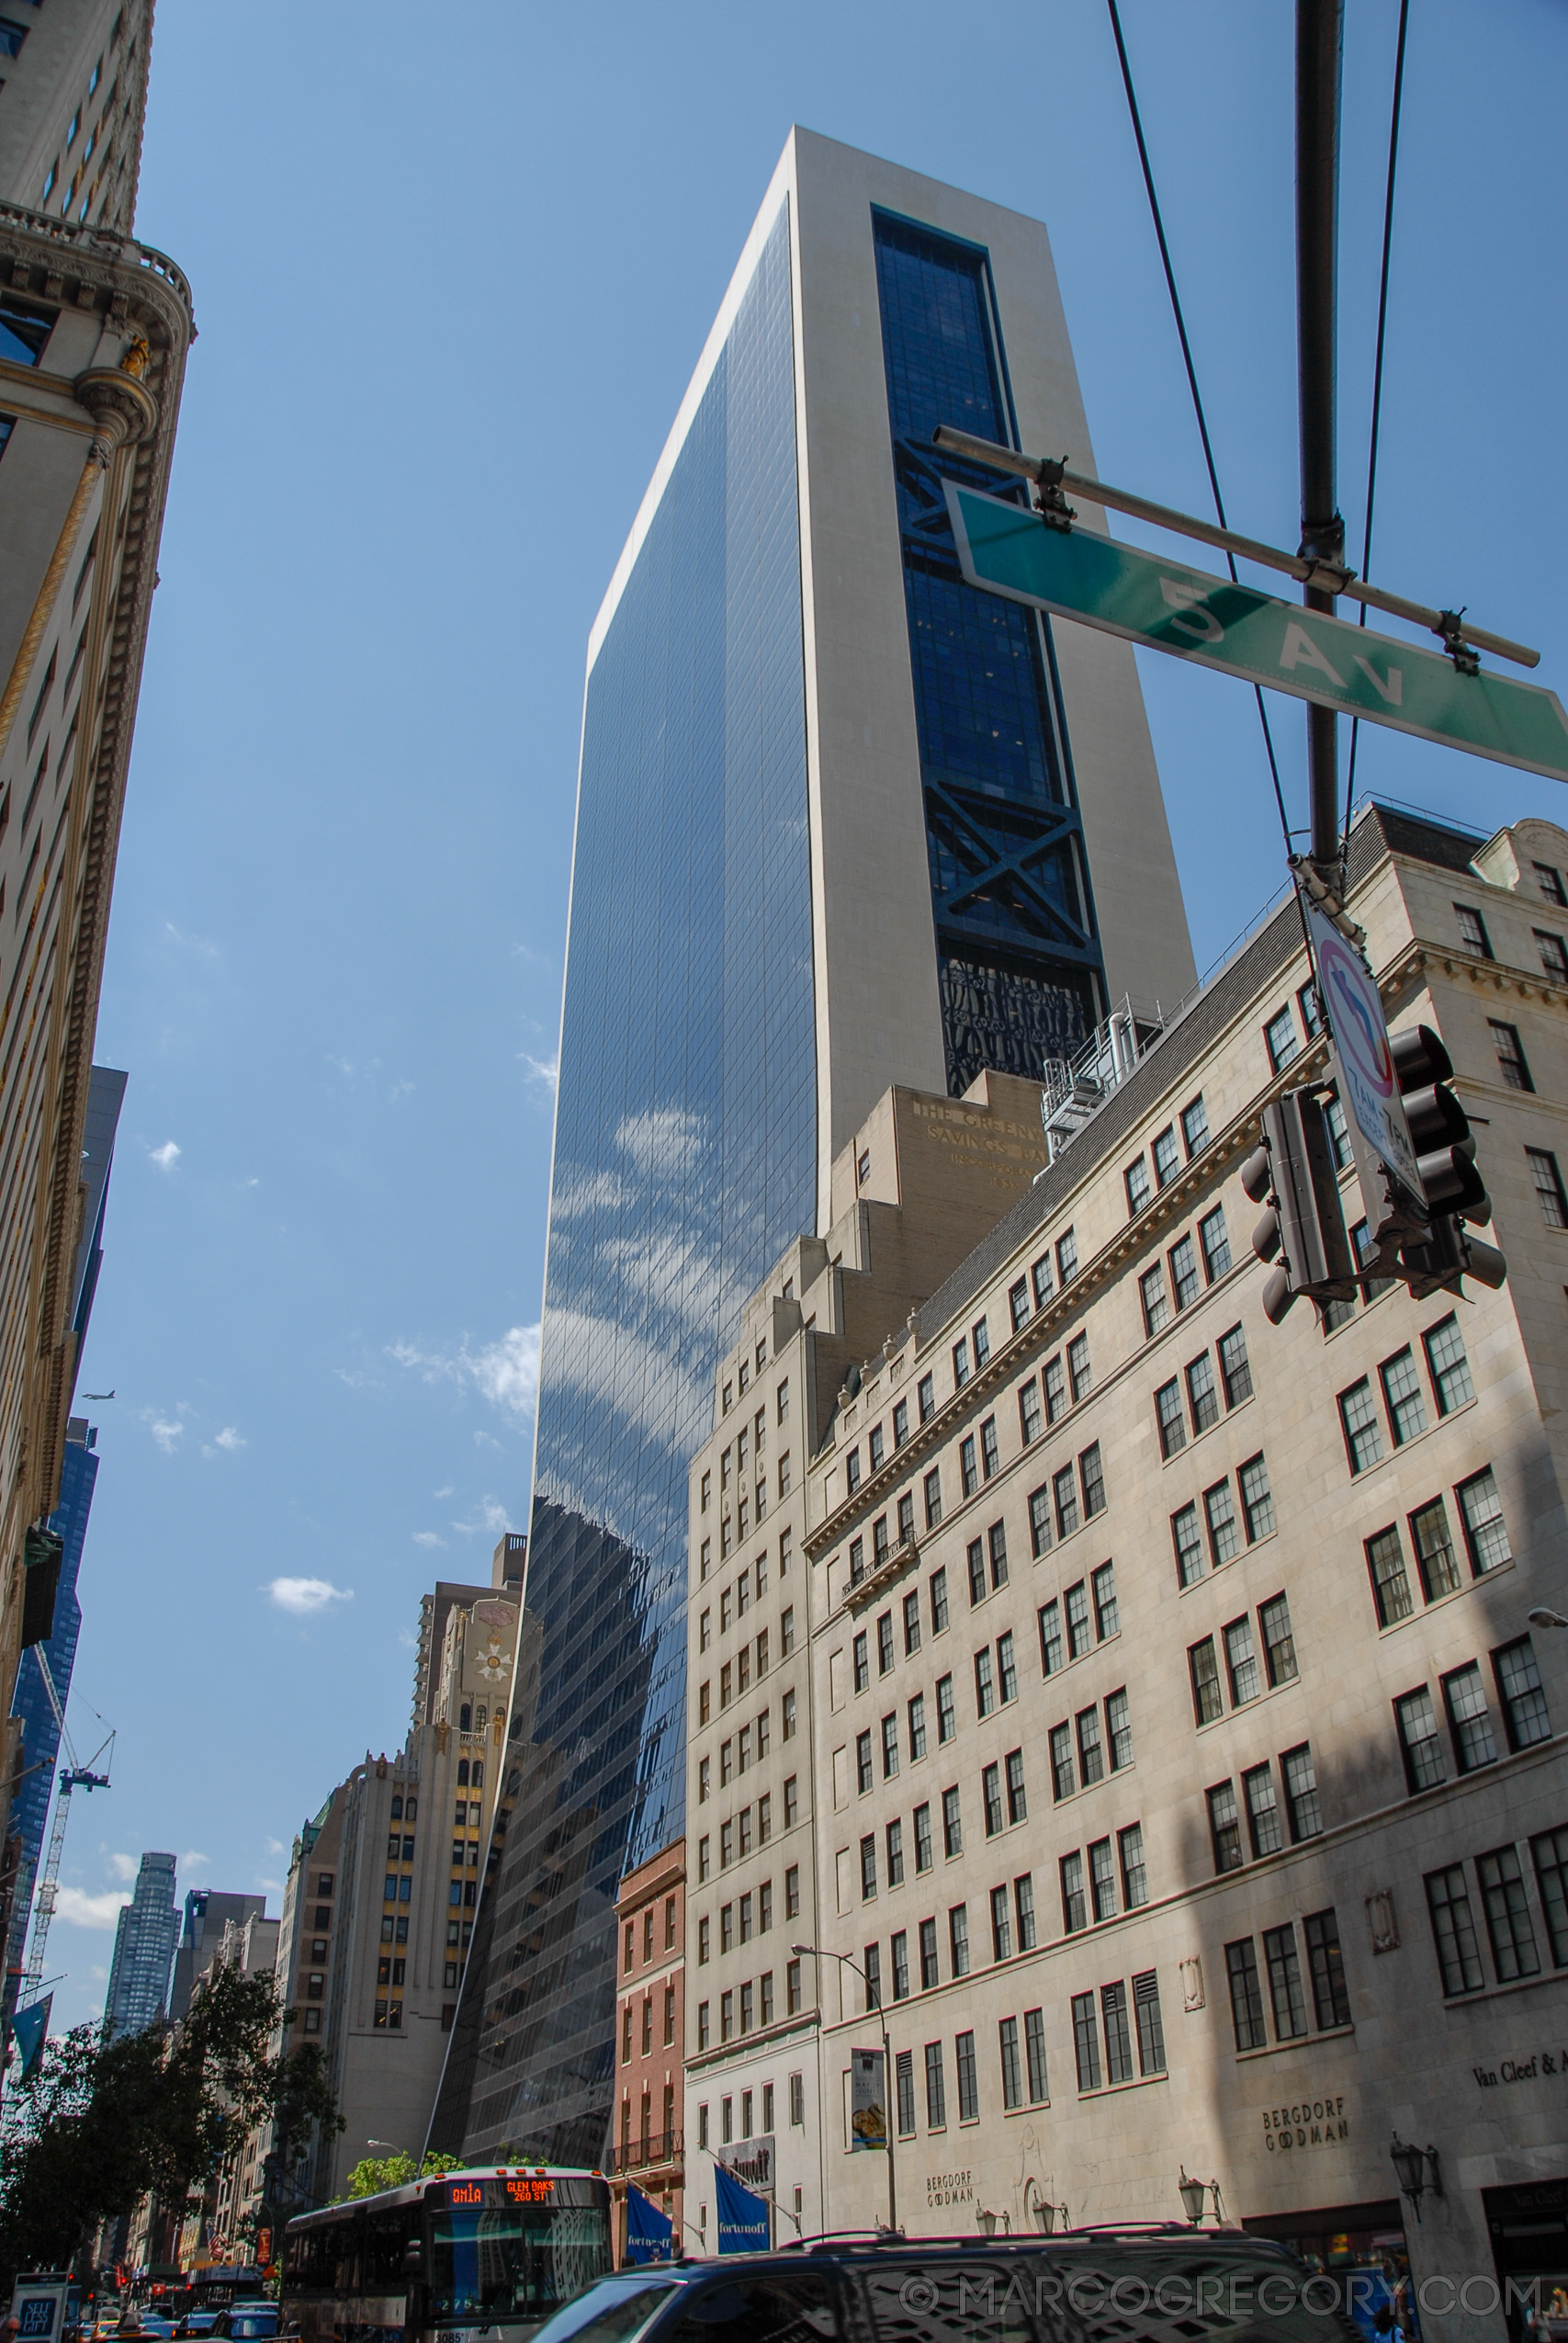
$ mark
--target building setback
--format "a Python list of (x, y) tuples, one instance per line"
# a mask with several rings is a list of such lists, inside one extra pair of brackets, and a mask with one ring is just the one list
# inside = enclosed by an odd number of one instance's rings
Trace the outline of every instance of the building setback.
[[(821, 1963), (818, 2089), (827, 2228), (860, 2227), (886, 2213), (886, 2163), (850, 2150), (849, 2055), (889, 2030), (899, 2220), (915, 2235), (1005, 2215), (1015, 2233), (1065, 2204), (1075, 2223), (1181, 2218), (1180, 2173), (1218, 2180), (1225, 2215), (1331, 2263), (1435, 2275), (1560, 2269), (1568, 2168), (1555, 2029), (1568, 1951), (1567, 1640), (1539, 1617), (1566, 1609), (1562, 1476), (1568, 1046), (1568, 831), (1525, 820), (1488, 840), (1376, 807), (1352, 831), (1349, 893), (1395, 1031), (1426, 1022), (1450, 1049), (1510, 1273), (1503, 1289), (1411, 1298), (1403, 1284), (1268, 1326), (1239, 1175), (1269, 1095), (1323, 1074), (1326, 1053), (1293, 904), (1275, 913), (1133, 1065), (1111, 1066), (1100, 1109), (921, 1308), (843, 1375), (809, 1468), (798, 1606), (808, 1611), (817, 1905)], [(700, 2058), (703, 1940), (731, 1895), (721, 1843), (712, 1880), (691, 1895), (689, 2101), (711, 2089)], [(1390, 2156), (1390, 2133), (1437, 2153), (1416, 2223)], [(1444, 2307), (1440, 2287), (1421, 2314), (1432, 2337), (1502, 2336), (1502, 2319)], [(1347, 1144), (1336, 1132), (1347, 1221), (1361, 1218)], [(714, 1591), (720, 1619), (748, 1554), (739, 1546)], [(739, 1783), (712, 1808), (723, 1833)]]
[(615, 2099), (615, 1901), (619, 1879), (683, 1828), (686, 1485), (691, 1458), (711, 1430), (711, 1377), (747, 1295), (795, 1235), (832, 1225), (831, 1168), (891, 1082), (956, 1095), (986, 1070), (1035, 1077), (1127, 994), (1147, 1011), (1190, 988), (1191, 957), (1132, 652), (963, 585), (928, 445), (942, 418), (1026, 446), (1089, 446), (1044, 229), (1010, 212), (798, 130), (786, 146), (592, 630), (585, 699), (550, 1213), (528, 1600), (542, 1638), (538, 1706), (525, 1737), (561, 1755), (547, 1805), (517, 1808), (438, 2110), (435, 2140), (488, 2157), (503, 2141), (576, 2162), (602, 2154)]

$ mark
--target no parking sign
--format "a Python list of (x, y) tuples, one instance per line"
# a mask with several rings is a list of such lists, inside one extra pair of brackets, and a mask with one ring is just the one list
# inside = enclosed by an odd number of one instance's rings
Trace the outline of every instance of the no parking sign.
[(1304, 902), (1316, 960), (1323, 1007), (1337, 1055), (1351, 1113), (1362, 1135), (1400, 1184), (1419, 1201), (1424, 1192), (1390, 1048), (1381, 997), (1375, 981), (1357, 950), (1307, 899)]

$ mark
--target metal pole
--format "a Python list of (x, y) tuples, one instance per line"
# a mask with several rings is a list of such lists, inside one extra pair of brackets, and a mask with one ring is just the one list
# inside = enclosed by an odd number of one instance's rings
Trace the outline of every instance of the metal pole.
[[(1335, 478), (1337, 356), (1336, 338), (1339, 120), (1343, 33), (1343, 0), (1296, 0), (1296, 216), (1303, 555), (1343, 567), (1344, 525), (1337, 506)], [(1339, 894), (1339, 841), (1336, 714), (1314, 703), (1307, 708), (1311, 823), (1311, 858), (1323, 880)], [(1332, 614), (1336, 597), (1318, 586), (1303, 589), (1305, 606)]]
[[(879, 1990), (877, 2005), (884, 2053), (885, 2132), (889, 2179), (889, 2228), (895, 2235), (897, 2230), (894, 2142), (894, 2114), (892, 2100), (894, 2078), (889, 2038), (886, 2022), (886, 2013)], [(820, 1948), (805, 1944), (795, 1944), (790, 1949), (797, 1955), (809, 1954), (818, 1959), (829, 1957), (852, 1969), (862, 1980), (867, 1990), (868, 2009), (870, 1986), (863, 1969), (852, 1958), (826, 1948)]]

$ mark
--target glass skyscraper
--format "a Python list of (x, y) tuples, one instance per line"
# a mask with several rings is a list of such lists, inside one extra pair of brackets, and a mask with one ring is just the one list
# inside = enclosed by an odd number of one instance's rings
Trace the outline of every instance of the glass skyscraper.
[[(1176, 997), (1192, 968), (1131, 652), (1103, 638), (1075, 670), (1043, 624), (960, 580), (928, 443), (939, 419), (1020, 444), (1020, 429), (1088, 449), (1043, 229), (829, 141), (795, 131), (775, 175), (590, 639), (568, 947), (525, 1605), (540, 1626), (539, 1669), (514, 1691), (506, 1773), (431, 2145), (592, 2163), (603, 2155), (615, 2086), (615, 1894), (622, 1873), (682, 1832), (687, 1466), (713, 1422), (713, 1370), (747, 1296), (796, 1234), (826, 1228), (829, 1166), (889, 1081), (960, 1092), (987, 1067), (1034, 1074), (1097, 1019), (1111, 990)], [(1049, 382), (1045, 405), (1010, 378), (1002, 323)], [(1091, 898), (1088, 872), (1103, 842), (1122, 877)], [(1066, 746), (1081, 707), (1089, 756)]]

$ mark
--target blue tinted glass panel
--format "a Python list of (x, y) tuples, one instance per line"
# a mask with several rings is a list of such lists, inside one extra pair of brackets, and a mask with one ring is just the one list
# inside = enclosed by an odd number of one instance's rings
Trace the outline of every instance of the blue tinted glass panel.
[(40, 1655), (46, 1663), (62, 1709), (67, 1703), (82, 1620), (76, 1590), (99, 1459), (96, 1452), (73, 1439), (63, 1445), (59, 1504), (48, 1525), (63, 1542), (52, 1634), (42, 1645), (22, 1651), (11, 1713), (24, 1723), (22, 1774), (10, 1806), (9, 1831), (21, 1840), (24, 1866), (18, 1876), (18, 1898), (13, 1909), (10, 1950), (13, 1967), (20, 1956), (31, 1907), (59, 1755), (60, 1734), (39, 1667)]
[(620, 1875), (682, 1829), (687, 1466), (712, 1426), (712, 1376), (743, 1300), (815, 1213), (816, 1072), (788, 236), (782, 214), (741, 304), (592, 667), (586, 699), (563, 1019), (526, 1605), (538, 1641), (536, 1665), (524, 1630), (499, 1829), (433, 2136), (474, 2156), (509, 2145), (528, 2156), (593, 2164), (603, 2154), (614, 2091), (615, 1898)]

